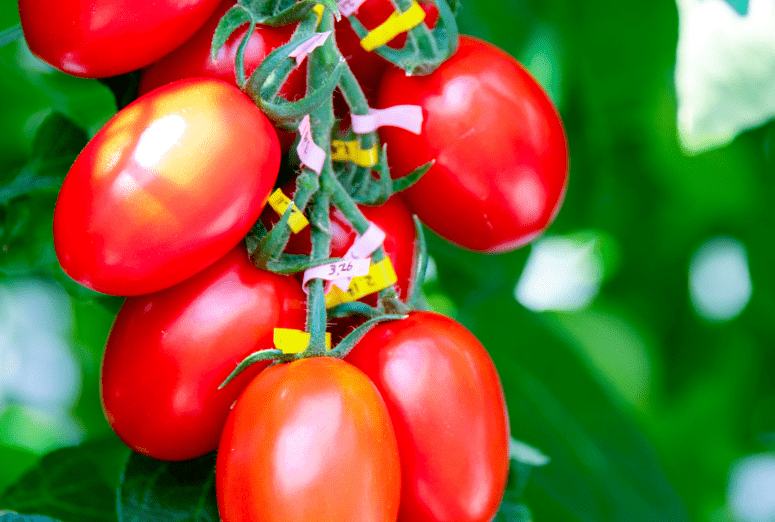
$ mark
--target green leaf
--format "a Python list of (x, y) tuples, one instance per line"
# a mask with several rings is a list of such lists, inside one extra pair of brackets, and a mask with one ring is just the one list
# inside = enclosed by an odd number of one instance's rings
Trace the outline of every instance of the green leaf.
[(0, 511), (0, 522), (60, 522), (59, 520), (39, 515), (24, 515), (8, 511)]
[(435, 159), (417, 168), (405, 176), (402, 177), (393, 181), (393, 191), (396, 193), (407, 189), (417, 183), (430, 169), (435, 163)]
[(117, 109), (120, 110), (127, 106), (138, 97), (138, 93), (141, 73), (138, 71), (132, 71), (121, 75), (98, 79), (99, 82), (109, 88), (113, 95), (116, 101)]
[(0, 49), (6, 45), (19, 40), (23, 37), (22, 29), (20, 25), (16, 25), (16, 26), (0, 31)]
[(119, 493), (118, 516), (119, 522), (143, 522), (161, 520), (173, 520), (177, 522), (219, 522), (215, 488), (215, 452), (193, 460), (178, 462), (162, 462), (137, 453), (131, 453), (122, 476)]
[(309, 0), (304, 0), (304, 1), (294, 4), (288, 8), (281, 11), (276, 14), (263, 18), (260, 20), (262, 24), (272, 26), (280, 26), (298, 22), (307, 17), (314, 7), (317, 1)]
[(9, 182), (0, 185), (0, 205), (8, 205), (12, 199), (35, 192), (57, 190), (61, 184), (66, 173), (77, 155), (87, 143), (86, 133), (70, 120), (58, 113), (52, 113), (44, 119), (36, 131), (33, 140), (33, 159)]
[(4, 491), (9, 485), (15, 482), (40, 459), (40, 455), (30, 450), (3, 443), (0, 443), (0, 460), (3, 464), (0, 470), (0, 492)]
[(532, 518), (530, 510), (523, 503), (509, 501), (504, 499), (495, 517), (492, 522), (531, 522)]
[(13, 510), (22, 513), (34, 513), (54, 517), (65, 522), (116, 522), (117, 518), (114, 498), (121, 467), (128, 451), (118, 439), (112, 438), (86, 443), (76, 447), (59, 449), (43, 457), (38, 464), (25, 474), (0, 497), (0, 508)]
[[(614, 405), (570, 347), (553, 336), (551, 325), (545, 325), (531, 314), (519, 308), (511, 295), (496, 295), (477, 303), (469, 324), (477, 336), (490, 351), (501, 375), (514, 435), (522, 440), (539, 442), (543, 451), (552, 456), (552, 464), (530, 470), (531, 479), (524, 492), (534, 510), (537, 500), (542, 504), (542, 517), (570, 521), (625, 520), (632, 522), (649, 522), (655, 520), (688, 521), (685, 507), (667, 479), (657, 454), (650, 443), (633, 423)], [(493, 272), (481, 266), (483, 276), (494, 277)]]
[[(247, 23), (256, 23), (250, 11), (238, 4), (229, 9), (221, 18), (213, 36), (210, 54), (214, 60), (220, 50), (232, 34), (241, 26)], [(250, 36), (250, 31), (246, 36)]]

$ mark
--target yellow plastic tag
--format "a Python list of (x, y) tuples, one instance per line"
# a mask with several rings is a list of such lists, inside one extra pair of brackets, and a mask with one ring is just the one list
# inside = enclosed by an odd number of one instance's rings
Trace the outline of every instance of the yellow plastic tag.
[(317, 25), (321, 24), (323, 14), (326, 7), (322, 4), (317, 4), (313, 7), (312, 11), (316, 13), (318, 18)]
[(369, 150), (361, 149), (358, 141), (351, 141), (347, 142), (339, 140), (334, 140), (331, 142), (332, 148), (331, 157), (333, 161), (350, 161), (362, 167), (372, 167), (376, 165), (378, 161), (378, 148), (376, 144)]
[[(275, 212), (281, 216), (284, 214), (288, 207), (292, 202), (282, 191), (281, 189), (278, 189), (269, 196), (268, 202)], [(294, 203), (288, 223), (288, 225), (294, 233), (298, 233), (309, 225), (309, 221)]]
[(367, 51), (372, 51), (376, 48), (384, 45), (400, 34), (406, 32), (422, 23), (425, 17), (425, 12), (415, 0), (411, 7), (403, 13), (395, 12), (384, 22), (373, 30), (365, 37), (360, 42), (362, 47)]
[(335, 286), (332, 287), (330, 292), (326, 295), (326, 306), (330, 308), (341, 304), (355, 301), (361, 298), (389, 287), (397, 282), (397, 276), (389, 258), (386, 258), (376, 264), (372, 264), (367, 275), (353, 278), (346, 293)]
[[(287, 354), (295, 354), (303, 352), (308, 347), (310, 340), (310, 334), (302, 331), (293, 329), (275, 328), (273, 334), (273, 341), (276, 348)], [(330, 333), (326, 333), (326, 346), (327, 350), (331, 350), (331, 344), (332, 342)]]

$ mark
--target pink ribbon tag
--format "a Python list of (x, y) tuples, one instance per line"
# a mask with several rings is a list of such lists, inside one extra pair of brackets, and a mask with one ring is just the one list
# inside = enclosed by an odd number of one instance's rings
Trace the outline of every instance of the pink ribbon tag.
[(401, 128), (418, 135), (421, 133), (423, 121), (422, 107), (415, 105), (397, 105), (384, 109), (370, 109), (369, 115), (351, 115), (353, 131), (358, 134), (364, 134), (376, 131), (379, 127), (390, 126)]
[(364, 0), (338, 0), (337, 5), (341, 14), (345, 16), (349, 16), (356, 12), (361, 5), (366, 1)]
[(307, 284), (311, 279), (322, 279), (328, 281), (334, 281), (343, 278), (352, 278), (369, 274), (370, 262), (370, 258), (365, 259), (345, 259), (341, 261), (311, 268), (304, 272), (303, 285), (304, 292), (308, 293)]
[[(384, 242), (386, 235), (382, 230), (371, 222), (365, 233), (357, 238), (343, 257), (346, 260), (359, 260), (370, 257), (373, 252)], [(331, 285), (339, 287), (343, 292), (348, 289), (353, 276), (347, 274), (346, 276), (332, 281)]]
[(308, 55), (317, 48), (323, 45), (328, 37), (331, 33), (331, 31), (327, 31), (325, 32), (317, 33), (313, 36), (299, 45), (289, 56), (296, 59), (296, 65), (299, 66)]
[(301, 136), (300, 142), (296, 149), (302, 163), (318, 174), (320, 174), (324, 165), (326, 157), (325, 151), (314, 142), (311, 131), (310, 115), (305, 115), (299, 127), (299, 131)]

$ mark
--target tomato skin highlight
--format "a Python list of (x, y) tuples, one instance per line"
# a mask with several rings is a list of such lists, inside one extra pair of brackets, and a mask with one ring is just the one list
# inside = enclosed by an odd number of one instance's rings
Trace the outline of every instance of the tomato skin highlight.
[(141, 295), (167, 288), (195, 274), (221, 257), (241, 241), (260, 214), (278, 173), (280, 152), (276, 134), (269, 121), (247, 97), (236, 88), (218, 80), (192, 79), (167, 85), (135, 101), (110, 120), (79, 155), (65, 179), (58, 198), (54, 215), (54, 239), (57, 256), (65, 272), (79, 283), (100, 292), (117, 295)]
[[(161, 86), (181, 79), (197, 77), (208, 77), (220, 79), (238, 87), (235, 70), (235, 59), (238, 48), (248, 29), (247, 25), (235, 31), (220, 50), (215, 59), (210, 58), (210, 49), (213, 36), (220, 19), (227, 10), (237, 4), (232, 0), (226, 0), (220, 4), (218, 8), (206, 23), (186, 42), (167, 55), (143, 69), (139, 86), (139, 94), (143, 95)], [(258, 25), (250, 37), (244, 54), (245, 74), (247, 79), (268, 54), (277, 48), (289, 42), (295, 28), (295, 24), (286, 26), (274, 27)], [(306, 88), (306, 62), (292, 72), (287, 81), (281, 89), (279, 93), (292, 101), (303, 98)], [(295, 138), (295, 134), (278, 131), (283, 151), (289, 150)]]
[(378, 107), (383, 108), (402, 104), (421, 105), (425, 120), (419, 137), (396, 127), (383, 127), (379, 135), (388, 146), (391, 175), (400, 178), (428, 161), (435, 160), (435, 164), (419, 182), (404, 193), (412, 209), (428, 227), (452, 243), (470, 250), (489, 253), (499, 253), (513, 250), (533, 240), (545, 230), (554, 218), (563, 200), (568, 180), (568, 153), (566, 136), (559, 115), (543, 89), (517, 61), (496, 46), (468, 36), (461, 36), (459, 51), (429, 76), (408, 77), (400, 70), (392, 68), (384, 74), (378, 93)]
[(379, 324), (367, 333), (345, 359), (366, 373), (379, 390), (387, 405), (397, 437), (402, 470), (402, 492), (398, 522), (487, 522), (496, 514), (506, 486), (509, 460), (508, 451), (509, 429), (504, 396), (497, 372), (483, 345), (464, 327), (448, 317), (429, 312), (411, 312), (407, 319)]
[(395, 522), (400, 494), (400, 468), (395, 437), (385, 405), (375, 387), (361, 371), (341, 360), (324, 357), (301, 360), (268, 368), (255, 378), (238, 399), (226, 423), (219, 447), (216, 468), (216, 488), (220, 515), (224, 522), (314, 522), (325, 521), (372, 522)]
[(143, 0), (68, 0), (57, 2), (42, 0), (19, 0), (19, 11), (25, 38), (31, 51), (45, 62), (66, 73), (80, 77), (97, 78), (119, 75), (142, 67), (165, 55), (184, 42), (202, 25), (218, 6), (219, 0), (157, 0), (151, 5)]
[(172, 461), (191, 459), (215, 450), (232, 404), (242, 390), (268, 363), (253, 365), (221, 390), (216, 389), (245, 357), (258, 350), (273, 348), (273, 328), (290, 328), (303, 329), (306, 317), (305, 295), (296, 279), (260, 270), (251, 264), (244, 246), (240, 245), (207, 269), (180, 284), (153, 294), (127, 298), (118, 314), (108, 339), (101, 370), (101, 396), (106, 418), (119, 437), (132, 449), (157, 459)]

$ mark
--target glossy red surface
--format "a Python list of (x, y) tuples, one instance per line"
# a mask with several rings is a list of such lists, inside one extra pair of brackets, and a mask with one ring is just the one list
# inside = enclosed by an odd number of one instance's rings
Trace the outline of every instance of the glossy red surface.
[(127, 298), (117, 316), (105, 349), (101, 378), (102, 403), (108, 422), (120, 438), (132, 449), (160, 460), (183, 460), (198, 457), (216, 449), (222, 429), (232, 404), (239, 394), (267, 363), (254, 365), (221, 390), (216, 389), (244, 358), (255, 351), (273, 347), (273, 331), (275, 327), (303, 329), (306, 317), (305, 297), (297, 280), (258, 269), (249, 261), (244, 247), (240, 245), (207, 269), (174, 287), (153, 294)]
[(76, 281), (99, 292), (118, 295), (138, 295), (154, 292), (182, 281), (214, 262), (239, 243), (259, 216), (278, 173), (280, 152), (275, 131), (260, 110), (239, 90), (219, 80), (195, 79), (167, 85), (139, 99), (120, 112), (92, 139), (73, 164), (60, 191), (54, 215), (54, 238), (57, 255), (64, 270)]
[(400, 470), (395, 437), (385, 405), (374, 386), (364, 374), (351, 365), (334, 358), (313, 358), (270, 367), (253, 380), (238, 400), (227, 421), (219, 446), (216, 470), (216, 488), (220, 514), (223, 522), (309, 522), (332, 521), (363, 522), (395, 522), (400, 494)]
[[(169, 54), (143, 69), (138, 92), (144, 94), (160, 86), (180, 79), (196, 77), (208, 77), (217, 78), (237, 86), (235, 70), (235, 57), (239, 46), (248, 29), (248, 25), (235, 31), (219, 52), (215, 59), (211, 58), (210, 51), (213, 35), (220, 19), (227, 10), (236, 4), (233, 0), (225, 0), (206, 23), (189, 40)], [(244, 54), (246, 79), (255, 69), (270, 52), (290, 41), (295, 25), (277, 27), (258, 26), (250, 37)], [(296, 100), (304, 96), (306, 87), (306, 61), (291, 74), (280, 93), (290, 100)], [(296, 135), (278, 131), (284, 151), (289, 150)]]
[(565, 134), (559, 115), (542, 88), (518, 62), (497, 47), (471, 37), (463, 36), (457, 53), (431, 75), (408, 77), (400, 70), (393, 68), (385, 73), (378, 94), (378, 106), (383, 108), (401, 104), (421, 105), (425, 119), (421, 137), (394, 127), (381, 128), (380, 137), (387, 143), (392, 176), (401, 177), (428, 161), (435, 160), (435, 164), (417, 184), (404, 193), (412, 209), (427, 226), (452, 243), (471, 250), (498, 253), (515, 249), (534, 239), (550, 224), (561, 206), (568, 180), (568, 152)]
[(19, 11), (26, 42), (33, 53), (49, 64), (71, 75), (93, 78), (114, 76), (140, 68), (160, 58), (184, 42), (202, 25), (218, 6), (219, 0), (156, 0), (152, 3), (141, 0), (68, 0), (53, 2), (42, 0), (19, 0)]
[(407, 319), (379, 324), (367, 333), (346, 359), (366, 373), (379, 390), (387, 405), (397, 437), (402, 470), (402, 493), (398, 520), (402, 522), (487, 522), (495, 515), (506, 486), (509, 458), (508, 454), (509, 428), (502, 388), (495, 367), (481, 343), (462, 325), (444, 316), (428, 312), (412, 312)]

